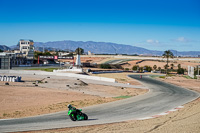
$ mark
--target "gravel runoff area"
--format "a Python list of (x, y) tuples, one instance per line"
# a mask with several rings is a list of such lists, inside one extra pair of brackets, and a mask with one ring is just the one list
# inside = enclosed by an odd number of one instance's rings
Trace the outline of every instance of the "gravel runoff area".
[[(183, 106), (185, 107), (174, 112), (171, 112), (167, 115), (158, 117), (153, 119), (141, 120), (135, 120), (118, 123), (108, 124), (89, 126), (80, 127), (68, 128), (53, 130), (33, 131), (37, 133), (43, 132), (48, 133), (53, 132), (58, 133), (79, 133), (86, 132), (91, 133), (96, 132), (117, 133), (126, 132), (130, 133), (134, 132), (141, 133), (172, 133), (177, 133), (181, 132), (188, 133), (199, 133), (200, 131), (200, 98), (197, 99)], [(187, 79), (182, 76), (174, 76), (176, 77), (172, 77), (164, 79), (158, 79), (160, 80), (183, 87), (200, 92), (200, 81), (198, 80), (191, 79)]]

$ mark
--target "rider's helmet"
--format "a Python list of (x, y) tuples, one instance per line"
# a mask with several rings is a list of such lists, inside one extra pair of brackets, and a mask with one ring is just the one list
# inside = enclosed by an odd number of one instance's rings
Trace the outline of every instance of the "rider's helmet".
[(70, 104), (69, 103), (67, 107), (70, 108), (73, 106)]

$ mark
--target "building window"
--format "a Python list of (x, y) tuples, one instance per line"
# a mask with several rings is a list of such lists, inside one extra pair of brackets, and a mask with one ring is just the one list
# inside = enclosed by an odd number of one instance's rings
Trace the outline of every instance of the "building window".
[(25, 46), (23, 46), (22, 49), (27, 49), (27, 47)]

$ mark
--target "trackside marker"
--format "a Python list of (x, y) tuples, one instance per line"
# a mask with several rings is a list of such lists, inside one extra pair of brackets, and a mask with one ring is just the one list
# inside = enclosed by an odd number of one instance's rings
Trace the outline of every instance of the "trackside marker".
[(179, 110), (177, 109), (173, 109), (169, 110), (169, 112), (173, 112)]
[(170, 113), (178, 110), (184, 108), (184, 106), (178, 106), (177, 108), (169, 110), (169, 111), (162, 113), (149, 117), (139, 118), (135, 120), (143, 120), (155, 118), (166, 115)]
[(162, 115), (160, 116), (165, 115), (170, 114), (168, 113), (161, 113), (157, 115)]
[(180, 109), (184, 108), (184, 106), (179, 106), (175, 109)]

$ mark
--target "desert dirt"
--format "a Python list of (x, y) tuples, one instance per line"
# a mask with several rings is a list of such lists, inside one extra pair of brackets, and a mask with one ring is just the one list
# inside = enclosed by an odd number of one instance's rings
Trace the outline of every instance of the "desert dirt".
[[(161, 69), (164, 69), (164, 67), (166, 64), (166, 62), (164, 61), (150, 61), (146, 60), (148, 61), (142, 61), (141, 63), (137, 63), (141, 61), (142, 60), (134, 60), (132, 61), (128, 61), (127, 64), (122, 65), (123, 68), (129, 68), (131, 70), (133, 66), (138, 65), (141, 67), (147, 66), (151, 66), (153, 68), (154, 65), (158, 66), (157, 67), (158, 70), (158, 67), (161, 67)], [(184, 61), (172, 60), (174, 61), (170, 61), (169, 63), (169, 67), (170, 69), (172, 63), (174, 65), (173, 69), (177, 69), (178, 68), (178, 64), (181, 64), (181, 67), (185, 69), (188, 69), (188, 65), (190, 66), (194, 66), (194, 67), (200, 64), (197, 62)]]
[[(154, 65), (156, 65), (158, 70), (158, 67), (161, 67), (161, 69), (164, 69), (165, 64), (166, 66), (166, 61), (164, 59), (164, 58), (159, 61), (157, 61), (145, 60), (143, 61), (139, 59), (138, 60), (136, 59), (128, 61), (123, 62), (122, 67), (125, 68), (129, 68), (129, 70), (131, 70), (133, 66), (138, 65), (141, 67), (143, 67), (147, 65), (147, 66), (151, 66), (153, 68)], [(194, 66), (199, 65), (199, 62), (197, 61), (192, 61), (188, 60), (182, 61), (176, 58), (174, 58), (169, 61), (169, 64), (170, 68), (172, 63), (174, 65), (173, 69), (177, 69), (178, 68), (178, 64), (181, 64), (181, 67), (185, 69), (188, 69), (188, 65), (190, 66)], [(107, 62), (107, 61), (120, 59), (121, 58), (107, 57), (108, 58), (104, 57), (81, 57), (81, 62), (86, 62), (95, 63), (99, 64)], [(124, 59), (123, 57), (122, 59)], [(143, 62), (140, 62), (141, 61)], [(141, 63), (138, 63), (139, 62)]]
[[(122, 68), (129, 68), (127, 69), (132, 70), (132, 67), (136, 65), (139, 65), (141, 67), (147, 66), (151, 66), (153, 68), (154, 65), (156, 65), (158, 70), (158, 67), (161, 67), (161, 69), (164, 69), (165, 64), (166, 66), (166, 61), (164, 59), (164, 58), (158, 61), (154, 60), (155, 61), (149, 60), (143, 60), (143, 61), (140, 59), (134, 59), (129, 61), (125, 61), (121, 64)], [(170, 68), (172, 63), (174, 65), (173, 68), (173, 69), (177, 69), (178, 68), (178, 64), (181, 64), (181, 67), (185, 69), (188, 69), (188, 65), (190, 66), (194, 66), (194, 67), (198, 65), (199, 65), (200, 62), (199, 61), (195, 61), (185, 60), (185, 61), (177, 59), (178, 58), (173, 58), (172, 60), (170, 57), (169, 66)], [(87, 57), (81, 57), (81, 62), (90, 63), (94, 63), (101, 64), (111, 60), (115, 60), (122, 59), (122, 60), (125, 58), (122, 58), (118, 57), (120, 58), (108, 57), (93, 57), (87, 56), (89, 57), (85, 56)], [(77, 58), (74, 58), (74, 60), (62, 60), (60, 61), (67, 62), (74, 62), (75, 60)], [(140, 62), (141, 61), (143, 62)]]
[[(151, 119), (145, 120), (140, 120), (124, 121), (126, 122), (108, 124), (98, 125), (80, 127), (66, 128), (62, 129), (52, 130), (34, 131), (37, 133), (43, 132), (48, 133), (52, 132), (59, 133), (80, 133), (84, 132), (91, 133), (97, 132), (102, 133), (118, 133), (125, 132), (130, 133), (134, 132), (139, 133), (179, 133), (181, 132), (186, 133), (199, 133), (200, 131), (200, 98), (197, 99), (189, 103), (184, 105), (184, 108), (177, 110), (179, 111), (171, 112), (170, 114)], [(158, 79), (166, 82), (181, 86), (190, 89), (200, 92), (200, 82), (199, 80), (191, 79), (187, 79), (182, 76), (174, 76), (174, 77), (163, 79)]]
[[(81, 62), (84, 62), (87, 63), (85, 62), (89, 63), (87, 62), (92, 63), (98, 63), (105, 62), (105, 61), (110, 59), (109, 57), (109, 59), (105, 57), (81, 57), (80, 60), (81, 58)], [(59, 59), (59, 61), (64, 62), (71, 62), (72, 63), (76, 61), (76, 56), (73, 60), (71, 59)]]

